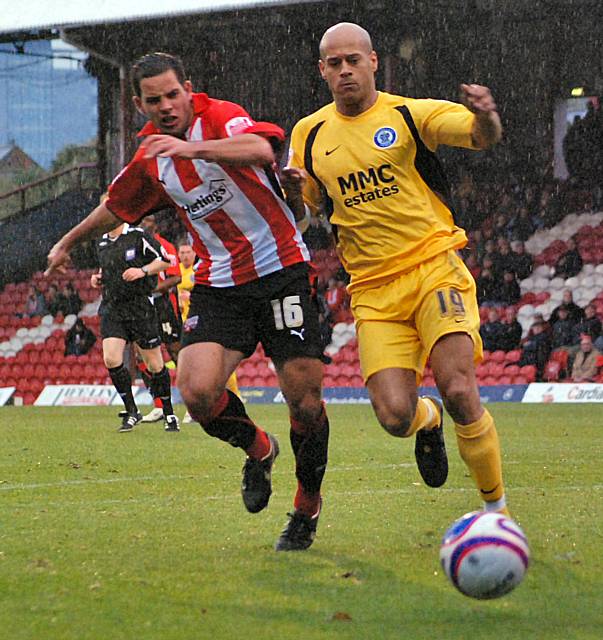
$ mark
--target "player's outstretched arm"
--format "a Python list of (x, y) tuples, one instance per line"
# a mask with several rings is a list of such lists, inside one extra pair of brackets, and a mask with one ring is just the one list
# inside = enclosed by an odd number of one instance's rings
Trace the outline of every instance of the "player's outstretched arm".
[(280, 173), (280, 180), (286, 197), (286, 201), (293, 213), (299, 228), (302, 233), (307, 229), (309, 222), (309, 209), (306, 207), (303, 196), (303, 190), (307, 180), (307, 174), (303, 169), (295, 167), (284, 167)]
[(474, 84), (461, 84), (461, 100), (464, 105), (476, 115), (472, 135), (475, 145), (483, 149), (494, 145), (502, 138), (502, 127), (496, 104), (488, 87)]
[(56, 271), (63, 271), (68, 263), (71, 250), (79, 244), (91, 238), (106, 232), (118, 226), (124, 222), (117, 217), (102, 203), (96, 208), (81, 222), (73, 228), (58, 241), (52, 248), (47, 257), (48, 266), (45, 272), (46, 277)]
[(208, 161), (236, 165), (263, 165), (275, 163), (275, 156), (270, 142), (265, 138), (259, 135), (251, 133), (232, 136), (234, 137), (202, 141), (187, 141), (168, 135), (149, 135), (142, 144), (145, 150), (145, 158), (159, 157), (171, 157), (175, 156), (191, 159), (202, 159)]
[(123, 280), (130, 282), (143, 278), (143, 277), (157, 275), (160, 271), (164, 271), (170, 267), (170, 263), (159, 259), (157, 259), (141, 267), (131, 267), (125, 270), (122, 275)]
[(159, 280), (157, 286), (153, 292), (153, 293), (164, 294), (171, 292), (172, 288), (177, 287), (180, 283), (182, 279), (180, 275), (176, 276), (171, 276), (167, 277), (163, 280)]

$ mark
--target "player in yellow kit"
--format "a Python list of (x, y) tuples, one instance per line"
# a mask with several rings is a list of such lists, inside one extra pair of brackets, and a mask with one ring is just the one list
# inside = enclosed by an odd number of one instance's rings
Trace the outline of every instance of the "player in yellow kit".
[(436, 399), (417, 396), (417, 386), (428, 358), (446, 409), (454, 421), (460, 454), (472, 473), (487, 510), (507, 512), (503, 485), (499, 443), (492, 416), (481, 406), (474, 365), (483, 358), (474, 280), (456, 252), (468, 242), (464, 231), (455, 225), (449, 202), (449, 186), (434, 152), (440, 144), (476, 149), (489, 147), (501, 138), (501, 124), (489, 89), (478, 85), (461, 85), (464, 105), (438, 100), (417, 100), (376, 91), (375, 81), (378, 60), (368, 33), (356, 24), (342, 23), (329, 28), (321, 39), (319, 69), (335, 100), (297, 123), (292, 132), (289, 167), (283, 171), (282, 182), (297, 219), (324, 206), (335, 231), (339, 253), (350, 278), (349, 290), (358, 337), (361, 368), (378, 421), (392, 436), (407, 437), (416, 434), (415, 454), (421, 475), (429, 486), (441, 486), (447, 478), (448, 466), (443, 434), (442, 406)]
[(191, 245), (187, 243), (181, 243), (178, 248), (179, 264), (180, 268), (181, 280), (177, 286), (178, 292), (178, 298), (179, 306), (183, 322), (187, 319), (190, 305), (190, 295), (193, 289), (195, 281), (195, 264), (197, 261), (197, 257)]

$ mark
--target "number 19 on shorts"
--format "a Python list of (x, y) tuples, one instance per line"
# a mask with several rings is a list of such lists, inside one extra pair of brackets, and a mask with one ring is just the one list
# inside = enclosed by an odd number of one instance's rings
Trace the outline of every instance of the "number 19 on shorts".
[(446, 290), (437, 290), (436, 293), (438, 300), (440, 311), (442, 317), (456, 317), (454, 318), (464, 317), (466, 313), (461, 293), (453, 288)]
[(275, 327), (278, 331), (287, 328), (296, 328), (302, 326), (304, 322), (303, 310), (299, 295), (292, 295), (284, 297), (282, 300), (276, 299), (271, 300), (271, 303), (274, 315)]

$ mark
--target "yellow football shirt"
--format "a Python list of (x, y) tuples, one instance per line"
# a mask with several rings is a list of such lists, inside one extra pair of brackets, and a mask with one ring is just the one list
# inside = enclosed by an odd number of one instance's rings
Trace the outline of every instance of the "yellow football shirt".
[(434, 153), (439, 144), (475, 149), (471, 135), (475, 116), (462, 105), (446, 101), (407, 98), (379, 92), (377, 101), (370, 109), (355, 117), (340, 115), (333, 102), (299, 121), (292, 131), (289, 165), (306, 169), (309, 177), (304, 190), (304, 200), (315, 211), (325, 199), (331, 224), (336, 225), (339, 252), (344, 266), (351, 277), (349, 291), (389, 280), (443, 251), (464, 247), (467, 241), (465, 232), (455, 225), (450, 208), (446, 204), (448, 185)]
[[(179, 304), (183, 321), (187, 320), (190, 304), (190, 298), (189, 296), (194, 286), (195, 280), (195, 269), (194, 265), (187, 268), (180, 262), (181, 282), (177, 285), (179, 296)], [(181, 292), (187, 292), (189, 295), (180, 296)]]

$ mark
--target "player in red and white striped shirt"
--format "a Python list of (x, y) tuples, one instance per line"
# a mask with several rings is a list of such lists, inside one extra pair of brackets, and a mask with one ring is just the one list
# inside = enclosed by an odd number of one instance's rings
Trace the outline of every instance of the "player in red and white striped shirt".
[(251, 355), (259, 342), (273, 361), (290, 411), (292, 447), (295, 455), (298, 486), (291, 518), (276, 544), (276, 550), (307, 549), (313, 542), (321, 506), (320, 489), (327, 462), (329, 424), (321, 398), (322, 352), (316, 306), (312, 297), (308, 275), (309, 255), (274, 173), (275, 151), (284, 141), (284, 132), (273, 124), (253, 121), (244, 109), (235, 104), (194, 93), (178, 58), (157, 52), (141, 58), (132, 68), (135, 107), (150, 120), (140, 133), (147, 136), (135, 156), (110, 185), (109, 198), (55, 245), (48, 256), (48, 273), (62, 265), (74, 245), (123, 221), (137, 221), (143, 216), (167, 207), (174, 207), (192, 237), (194, 249), (200, 259), (188, 318), (184, 326), (178, 366), (178, 386), (189, 411), (208, 433), (246, 451), (247, 457), (243, 473), (242, 494), (247, 511), (257, 512), (267, 506), (271, 491), (271, 469), (278, 452), (278, 442), (251, 421), (238, 397), (224, 388), (227, 380), (241, 360)]

